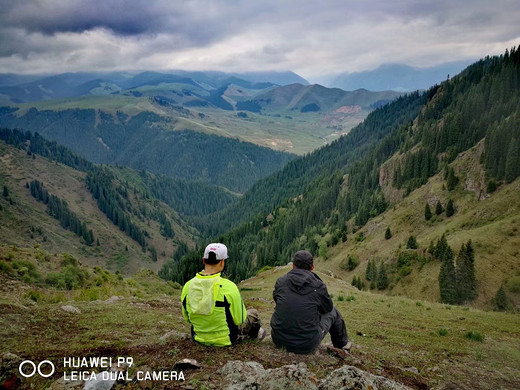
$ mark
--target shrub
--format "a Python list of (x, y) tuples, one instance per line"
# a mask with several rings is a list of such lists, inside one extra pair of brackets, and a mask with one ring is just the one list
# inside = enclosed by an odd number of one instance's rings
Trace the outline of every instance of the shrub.
[(35, 302), (38, 302), (42, 300), (44, 296), (43, 295), (42, 293), (36, 290), (28, 290), (24, 296), (26, 298), (28, 298)]
[(300, 112), (304, 113), (309, 112), (315, 112), (320, 111), (320, 106), (319, 106), (315, 103), (311, 103), (306, 105), (301, 108)]
[(490, 180), (488, 183), (487, 188), (487, 192), (489, 193), (493, 193), (498, 188), (498, 184), (494, 180)]
[(444, 328), (442, 328), (438, 330), (438, 334), (441, 336), (447, 336), (448, 334), (448, 330)]
[(520, 276), (516, 276), (511, 278), (507, 281), (506, 285), (509, 291), (513, 293), (520, 293)]
[(412, 270), (411, 267), (406, 265), (406, 266), (401, 267), (399, 270), (399, 274), (403, 277), (404, 277), (410, 274)]
[(468, 331), (465, 335), (465, 338), (476, 341), (481, 342), (485, 341), (484, 340), (484, 336), (481, 334), (477, 332)]
[(63, 256), (63, 260), (61, 261), (61, 265), (64, 267), (71, 265), (75, 267), (78, 266), (78, 261), (71, 255), (67, 253), (64, 253)]
[(55, 273), (49, 273), (45, 279), (45, 283), (50, 286), (60, 289), (72, 290), (81, 287), (85, 284), (88, 274), (77, 267), (71, 265), (67, 265), (61, 272)]
[(100, 299), (102, 299), (102, 293), (100, 288), (98, 287), (92, 287), (87, 289), (81, 290), (76, 300), (85, 301), (94, 301)]
[(358, 258), (355, 256), (349, 256), (347, 260), (343, 260), (341, 264), (341, 268), (345, 270), (351, 271), (355, 269), (359, 264), (360, 263)]
[(12, 276), (14, 271), (13, 272), (13, 268), (11, 264), (2, 260), (0, 260), (0, 273), (3, 273)]
[(35, 265), (29, 261), (25, 260), (17, 260), (12, 263), (12, 268), (16, 271), (16, 275), (20, 279), (24, 280), (24, 282), (29, 283), (34, 283), (38, 282), (41, 278), (41, 276), (38, 272)]
[(169, 281), (168, 284), (170, 284), (171, 287), (177, 290), (181, 289), (182, 288), (181, 284), (180, 284), (177, 282)]
[(269, 270), (272, 269), (272, 266), (269, 266), (267, 265), (263, 267), (259, 270), (258, 269), (257, 275), (259, 275), (261, 273)]

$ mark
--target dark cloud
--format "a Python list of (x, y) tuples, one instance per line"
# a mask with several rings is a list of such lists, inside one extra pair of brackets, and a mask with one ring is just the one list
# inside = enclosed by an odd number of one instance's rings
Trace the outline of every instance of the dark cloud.
[(98, 0), (84, 1), (70, 0), (66, 1), (42, 0), (30, 2), (26, 1), (10, 0), (0, 16), (0, 21), (3, 26), (23, 29), (29, 32), (37, 32), (49, 35), (66, 32), (77, 33), (98, 28), (104, 28), (112, 31), (117, 34), (128, 35), (141, 34), (160, 30), (164, 25), (168, 16), (160, 7), (154, 6), (152, 2), (116, 0)]
[(59, 71), (124, 69), (132, 68), (164, 69), (168, 67), (184, 67), (188, 69), (251, 70), (289, 69), (314, 74), (325, 72), (356, 71), (375, 67), (386, 62), (404, 62), (417, 66), (493, 54), (490, 50), (505, 50), (504, 45), (520, 41), (520, 3), (516, 0), (392, 0), (323, 0), (264, 0), (260, 1), (238, 0), (0, 0), (0, 72), (21, 70), (26, 72), (35, 67)]

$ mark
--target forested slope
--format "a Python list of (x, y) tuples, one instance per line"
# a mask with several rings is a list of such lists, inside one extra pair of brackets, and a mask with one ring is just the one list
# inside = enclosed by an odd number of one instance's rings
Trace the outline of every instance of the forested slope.
[[(0, 180), (3, 190), (0, 208), (3, 224), (0, 234), (3, 242), (24, 247), (38, 245), (49, 248), (62, 246), (76, 255), (81, 254), (87, 263), (100, 264), (129, 273), (141, 267), (157, 269), (178, 246), (192, 246), (199, 233), (186, 222), (186, 218), (213, 212), (228, 205), (236, 199), (235, 195), (224, 189), (205, 182), (192, 182), (125, 168), (93, 164), (54, 141), (49, 141), (39, 135), (10, 129), (0, 129), (0, 138), (2, 171)], [(65, 232), (61, 228), (75, 234), (71, 238), (63, 240), (71, 234)]]
[[(455, 170), (457, 156), (481, 142), (485, 147), (478, 160), (486, 184), (477, 197), (488, 197), (499, 184), (513, 182), (520, 174), (518, 162), (520, 131), (518, 124), (520, 112), (520, 49), (514, 48), (501, 56), (485, 58), (469, 67), (459, 75), (423, 93), (407, 95), (369, 115), (366, 120), (349, 134), (330, 145), (300, 159), (292, 161), (281, 171), (256, 184), (229, 212), (216, 218), (222, 225), (213, 225), (205, 232), (230, 245), (232, 260), (228, 264), (230, 275), (237, 280), (247, 277), (263, 266), (285, 264), (295, 250), (305, 248), (325, 259), (328, 249), (349, 238), (352, 231), (356, 231), (356, 240), (364, 241), (366, 232), (361, 229), (372, 218), (388, 210), (389, 205), (398, 205), (401, 200), (417, 188), (426, 184), (429, 178), (440, 173), (445, 181), (446, 191), (457, 191), (462, 172)], [(179, 261), (167, 263), (162, 271), (164, 277), (183, 281), (198, 268), (195, 259), (201, 254), (192, 254)], [(224, 235), (225, 226), (238, 226)], [(239, 223), (244, 218), (249, 218), (246, 223)], [(439, 240), (442, 233), (435, 236)]]
[(138, 170), (142, 169), (176, 178), (191, 180), (202, 180), (212, 184), (223, 186), (235, 192), (244, 192), (259, 179), (281, 168), (295, 156), (290, 154), (276, 151), (238, 140), (190, 131), (169, 131), (165, 129), (167, 122), (172, 120), (150, 112), (143, 112), (134, 116), (129, 116), (120, 112), (113, 116), (102, 111), (91, 109), (71, 109), (59, 111), (30, 109), (21, 115), (17, 112), (19, 108), (4, 107), (0, 109), (0, 126), (38, 133), (67, 147), (92, 162), (127, 166)]

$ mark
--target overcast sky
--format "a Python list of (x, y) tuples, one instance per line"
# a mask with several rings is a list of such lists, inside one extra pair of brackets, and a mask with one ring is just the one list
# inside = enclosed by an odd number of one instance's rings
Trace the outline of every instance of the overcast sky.
[(465, 60), (471, 61), (487, 55), (502, 54), (506, 49), (520, 44), (520, 0), (239, 0), (0, 0), (0, 73), (54, 73), (74, 71), (144, 70), (163, 70), (172, 69), (238, 71), (273, 70), (291, 70), (310, 80), (323, 75), (374, 69), (383, 63), (401, 63), (422, 68), (446, 62)]

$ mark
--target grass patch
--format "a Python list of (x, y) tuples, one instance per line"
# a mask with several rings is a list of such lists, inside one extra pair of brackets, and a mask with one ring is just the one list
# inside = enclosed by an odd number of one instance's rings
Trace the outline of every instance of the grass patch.
[(257, 271), (256, 275), (262, 274), (261, 273), (272, 269), (272, 266), (269, 266), (267, 265), (261, 268), (261, 269)]
[(481, 333), (477, 332), (470, 331), (466, 332), (465, 337), (466, 338), (470, 340), (481, 342), (483, 342), (485, 337)]
[(263, 289), (261, 288), (245, 287), (239, 287), (240, 291), (260, 291)]
[(43, 300), (44, 296), (40, 291), (34, 290), (29, 290), (24, 294), (24, 298), (30, 299), (31, 300), (35, 302), (38, 302)]

